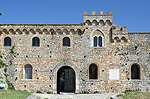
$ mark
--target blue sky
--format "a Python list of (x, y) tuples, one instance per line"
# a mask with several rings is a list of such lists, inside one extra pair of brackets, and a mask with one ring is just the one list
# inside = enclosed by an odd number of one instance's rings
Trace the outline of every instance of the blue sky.
[(124, 26), (128, 26), (129, 32), (150, 32), (150, 0), (0, 0), (0, 11), (2, 14), (2, 16), (0, 16), (0, 24), (76, 24), (83, 23), (83, 11), (88, 11), (89, 14), (91, 14), (91, 11), (97, 11), (97, 14), (99, 14), (99, 11), (104, 11), (106, 15), (108, 11), (113, 11), (113, 24)]

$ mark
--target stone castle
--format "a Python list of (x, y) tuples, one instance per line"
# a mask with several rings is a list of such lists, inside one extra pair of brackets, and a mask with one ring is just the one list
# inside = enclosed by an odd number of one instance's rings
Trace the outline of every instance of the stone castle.
[(150, 33), (144, 32), (137, 33), (132, 33), (128, 32), (128, 27), (124, 27), (113, 24), (113, 18), (112, 11), (108, 11), (108, 14), (104, 14), (104, 11), (100, 11), (98, 16), (94, 10), (90, 16), (87, 11), (84, 11), (83, 18), (83, 24), (0, 24), (0, 40), (1, 44), (0, 47), (2, 56), (1, 60), (8, 65), (7, 69), (8, 79), (13, 85), (16, 90), (26, 90), (30, 92), (38, 92), (36, 91), (57, 93), (64, 92), (72, 92), (76, 93), (83, 92), (122, 92), (128, 89), (134, 90), (149, 91), (150, 89)]

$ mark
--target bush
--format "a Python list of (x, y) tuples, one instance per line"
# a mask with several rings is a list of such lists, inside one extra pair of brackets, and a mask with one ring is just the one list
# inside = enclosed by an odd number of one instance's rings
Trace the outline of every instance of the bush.
[(89, 92), (87, 91), (82, 91), (81, 94), (89, 94)]
[(132, 92), (134, 92), (134, 90), (132, 90), (128, 89), (130, 90), (125, 90), (125, 94), (127, 95), (131, 93)]
[(41, 91), (37, 91), (36, 93), (43, 93)]
[(0, 68), (2, 68), (7, 65), (0, 59)]
[(47, 92), (47, 94), (52, 94), (52, 92)]
[(96, 93), (100, 93), (97, 91), (93, 92)]
[(125, 90), (125, 93), (133, 92), (133, 90), (132, 90), (128, 89), (130, 90)]
[(121, 94), (117, 95), (117, 97), (122, 97), (123, 95), (124, 94)]
[(4, 72), (6, 73), (7, 72), (7, 68), (4, 68)]
[(0, 79), (2, 79), (4, 78), (0, 76)]

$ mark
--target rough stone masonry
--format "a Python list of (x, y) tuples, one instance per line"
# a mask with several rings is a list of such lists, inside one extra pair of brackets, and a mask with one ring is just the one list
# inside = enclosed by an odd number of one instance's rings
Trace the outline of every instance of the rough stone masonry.
[[(83, 92), (89, 92), (93, 93), (102, 92), (122, 92), (128, 89), (134, 90), (149, 91), (150, 89), (150, 33), (146, 32), (139, 32), (132, 33), (128, 32), (128, 27), (124, 27), (113, 24), (113, 18), (112, 11), (109, 11), (107, 15), (102, 10), (98, 16), (94, 10), (90, 16), (87, 11), (84, 11), (82, 24), (0, 24), (0, 49), (3, 56), (1, 59), (4, 63), (8, 65), (7, 69), (8, 79), (13, 85), (16, 90), (26, 90), (30, 92), (38, 92), (36, 91), (57, 93), (64, 92), (72, 92), (76, 93)], [(3, 83), (7, 82), (0, 82)]]

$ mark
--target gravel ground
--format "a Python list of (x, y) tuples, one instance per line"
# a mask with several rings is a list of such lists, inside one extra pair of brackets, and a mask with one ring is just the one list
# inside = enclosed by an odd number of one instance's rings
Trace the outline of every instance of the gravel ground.
[(116, 96), (116, 95), (120, 93), (109, 93), (95, 94), (38, 94), (34, 93), (34, 94), (28, 97), (27, 99), (111, 99), (112, 96), (113, 99), (117, 99)]

